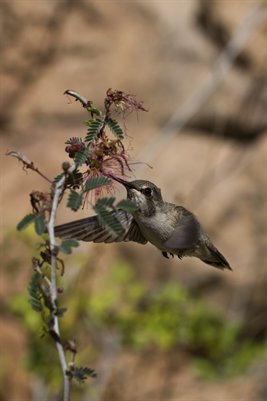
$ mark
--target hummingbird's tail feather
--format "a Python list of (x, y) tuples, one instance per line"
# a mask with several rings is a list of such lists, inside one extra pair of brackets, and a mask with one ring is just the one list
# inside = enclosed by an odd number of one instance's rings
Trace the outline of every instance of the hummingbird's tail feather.
[(212, 266), (223, 270), (224, 269), (228, 269), (232, 271), (232, 269), (228, 262), (225, 258), (212, 243), (208, 244), (206, 242), (206, 251), (204, 256), (199, 258), (203, 261), (203, 262)]

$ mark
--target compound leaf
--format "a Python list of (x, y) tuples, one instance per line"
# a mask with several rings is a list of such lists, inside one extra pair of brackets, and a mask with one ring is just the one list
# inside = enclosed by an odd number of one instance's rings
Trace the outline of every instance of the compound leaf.
[(36, 216), (37, 215), (31, 214), (29, 214), (25, 216), (17, 225), (17, 230), (20, 231), (24, 229), (35, 220)]
[(88, 160), (89, 154), (89, 153), (87, 148), (84, 149), (79, 151), (75, 153), (74, 161), (75, 161), (76, 166), (79, 166), (83, 164)]
[(98, 375), (96, 373), (93, 369), (86, 367), (76, 367), (70, 372), (72, 373), (72, 377), (80, 383), (83, 383), (89, 376), (94, 378)]
[(68, 240), (63, 240), (59, 247), (59, 251), (60, 251), (66, 254), (71, 254), (72, 252), (72, 247), (78, 247), (79, 245), (79, 244), (76, 240), (68, 239)]
[(106, 177), (102, 176), (96, 176), (90, 178), (86, 181), (84, 190), (87, 191), (104, 186), (112, 184), (112, 180)]
[(108, 118), (106, 122), (108, 126), (114, 135), (120, 140), (122, 140), (124, 138), (124, 134), (122, 129), (119, 125), (117, 121), (111, 118)]
[(40, 285), (40, 277), (36, 272), (32, 277), (28, 288), (28, 292), (30, 297), (29, 302), (31, 305), (33, 310), (38, 311), (36, 312), (41, 312), (43, 308), (42, 304), (42, 300), (43, 296)]
[(123, 228), (121, 224), (118, 220), (114, 215), (114, 213), (110, 212), (103, 208), (98, 208), (97, 210), (96, 208), (98, 218), (100, 223), (106, 227), (110, 233), (115, 235), (119, 235), (123, 232)]
[(97, 138), (103, 126), (103, 119), (101, 118), (94, 118), (96, 119), (92, 119), (87, 122), (86, 125), (88, 125), (88, 132), (85, 138), (85, 142), (89, 145)]
[(77, 211), (80, 207), (82, 204), (83, 199), (82, 195), (73, 190), (71, 190), (71, 193), (70, 193), (68, 198), (67, 207), (71, 208), (73, 211)]
[(135, 203), (130, 200), (126, 199), (122, 199), (116, 206), (117, 208), (123, 210), (123, 211), (131, 213), (137, 210), (138, 209)]
[(99, 209), (104, 208), (102, 209), (111, 208), (114, 206), (115, 197), (101, 197), (103, 198), (99, 198), (96, 203), (95, 208), (96, 212)]
[(45, 229), (45, 221), (43, 217), (44, 216), (38, 215), (35, 218), (34, 222), (35, 228), (35, 230), (38, 235), (42, 235), (44, 233)]

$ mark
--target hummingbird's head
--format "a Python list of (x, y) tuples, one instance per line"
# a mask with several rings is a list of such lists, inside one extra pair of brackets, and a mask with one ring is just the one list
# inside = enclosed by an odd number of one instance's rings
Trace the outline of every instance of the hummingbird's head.
[(143, 180), (137, 180), (129, 182), (123, 180), (119, 180), (125, 187), (127, 191), (127, 198), (133, 201), (137, 206), (140, 212), (146, 216), (150, 216), (154, 214), (156, 210), (156, 207), (162, 204), (163, 200), (161, 195), (161, 191), (156, 185), (149, 181)]

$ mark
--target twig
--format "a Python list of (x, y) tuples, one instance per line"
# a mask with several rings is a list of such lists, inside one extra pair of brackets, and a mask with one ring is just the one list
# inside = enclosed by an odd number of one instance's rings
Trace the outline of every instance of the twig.
[(84, 108), (87, 108), (91, 106), (92, 104), (92, 102), (91, 102), (77, 92), (72, 90), (67, 90), (63, 93), (70, 96), (71, 96), (75, 98), (75, 100), (80, 102)]
[(23, 169), (30, 169), (34, 171), (51, 184), (52, 184), (52, 181), (41, 172), (39, 170), (37, 167), (35, 167), (34, 163), (24, 155), (21, 153), (17, 151), (10, 151), (5, 154), (16, 158), (23, 163)]
[(63, 346), (61, 342), (59, 323), (58, 317), (56, 313), (57, 309), (57, 298), (58, 294), (57, 287), (57, 269), (56, 250), (56, 246), (54, 228), (55, 219), (58, 205), (62, 194), (64, 189), (64, 185), (68, 174), (70, 174), (75, 170), (76, 166), (74, 163), (67, 171), (67, 172), (55, 185), (50, 217), (47, 226), (50, 241), (51, 261), (51, 289), (50, 293), (52, 309), (53, 323), (53, 331), (60, 362), (63, 374), (64, 382), (63, 401), (69, 401), (70, 397), (70, 377), (68, 374), (68, 367), (65, 355)]
[(233, 65), (236, 59), (244, 47), (251, 34), (267, 16), (267, 6), (263, 2), (250, 9), (248, 14), (237, 28), (228, 44), (219, 56), (211, 73), (193, 95), (187, 99), (177, 112), (172, 115), (156, 138), (155, 137), (144, 147), (139, 155), (138, 159), (143, 160), (149, 163), (153, 160), (162, 149), (162, 147), (172, 140), (177, 134), (181, 132), (190, 121), (207, 101), (223, 80)]

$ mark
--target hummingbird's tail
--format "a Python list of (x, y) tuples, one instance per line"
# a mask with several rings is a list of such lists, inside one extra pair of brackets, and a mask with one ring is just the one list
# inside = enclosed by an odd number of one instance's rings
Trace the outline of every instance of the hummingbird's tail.
[(225, 258), (211, 242), (207, 243), (206, 241), (205, 246), (205, 252), (200, 258), (203, 262), (212, 266), (224, 270), (222, 269), (227, 269), (232, 270), (232, 269), (228, 262)]

